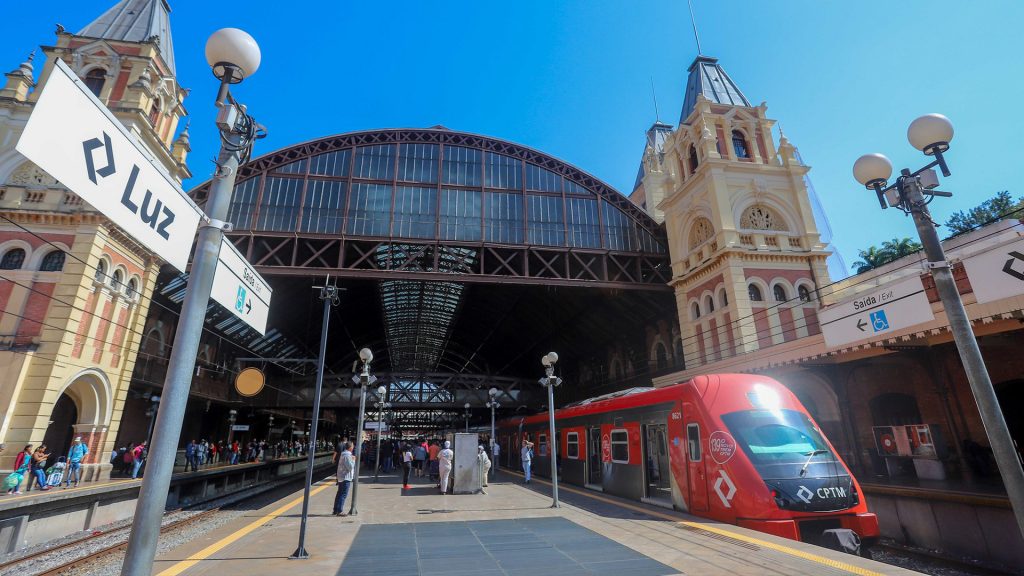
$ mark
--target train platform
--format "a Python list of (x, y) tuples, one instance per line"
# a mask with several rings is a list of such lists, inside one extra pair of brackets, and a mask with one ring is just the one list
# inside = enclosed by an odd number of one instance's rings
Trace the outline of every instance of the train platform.
[(337, 484), (330, 477), (312, 487), (305, 545), (309, 559), (289, 560), (297, 546), (302, 498), (301, 491), (232, 521), (157, 557), (152, 573), (157, 576), (247, 574), (393, 575), (398, 574), (478, 576), (557, 574), (562, 575), (666, 576), (675, 574), (788, 575), (900, 575), (917, 573), (863, 558), (564, 485), (560, 485), (561, 508), (551, 508), (550, 485), (539, 478), (527, 486), (514, 474), (500, 473), (482, 495), (440, 495), (432, 483), (420, 478), (406, 491), (396, 475), (383, 476), (375, 484), (372, 475), (362, 475), (358, 490), (358, 516), (338, 517), (330, 515)]

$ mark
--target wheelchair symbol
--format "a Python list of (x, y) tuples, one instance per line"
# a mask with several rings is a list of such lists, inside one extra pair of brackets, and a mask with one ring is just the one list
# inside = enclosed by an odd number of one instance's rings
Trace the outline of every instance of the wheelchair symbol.
[(888, 330), (890, 326), (887, 320), (884, 310), (879, 310), (879, 311), (870, 313), (870, 319), (874, 332), (880, 332), (878, 331)]

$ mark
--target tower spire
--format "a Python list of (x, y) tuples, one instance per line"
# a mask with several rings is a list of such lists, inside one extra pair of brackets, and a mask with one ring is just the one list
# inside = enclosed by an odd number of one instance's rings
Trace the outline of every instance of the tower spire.
[(120, 0), (79, 32), (78, 36), (122, 41), (155, 43), (171, 74), (175, 74), (174, 56), (169, 14), (171, 10), (167, 0)]
[(687, 0), (688, 4), (691, 21), (695, 38), (698, 56), (702, 55), (702, 51), (701, 47), (694, 14), (692, 0)]

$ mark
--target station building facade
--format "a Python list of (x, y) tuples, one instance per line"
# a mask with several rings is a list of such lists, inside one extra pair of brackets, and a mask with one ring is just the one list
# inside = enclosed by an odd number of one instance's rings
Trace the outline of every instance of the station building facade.
[(82, 469), (87, 480), (107, 470), (137, 356), (144, 340), (144, 328), (160, 261), (58, 182), (13, 149), (57, 58), (65, 61), (177, 182), (190, 176), (186, 163), (189, 147), (187, 131), (179, 135), (179, 121), (186, 113), (183, 104), (187, 92), (176, 81), (167, 2), (162, 1), (121, 0), (76, 34), (58, 25), (54, 45), (41, 47), (46, 63), (37, 73), (33, 55), (7, 75), (0, 96), (0, 334), (0, 440), (7, 448), (0, 456), (0, 469), (10, 469), (14, 458), (24, 445), (45, 443), (53, 454), (65, 453), (76, 435), (91, 449)]

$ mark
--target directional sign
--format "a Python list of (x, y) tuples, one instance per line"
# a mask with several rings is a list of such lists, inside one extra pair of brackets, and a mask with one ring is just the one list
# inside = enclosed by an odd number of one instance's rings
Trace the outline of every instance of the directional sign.
[(250, 425), (235, 424), (230, 427), (234, 431), (249, 431), (250, 427)]
[(266, 282), (241, 255), (230, 241), (223, 239), (218, 259), (211, 296), (215, 300), (263, 335), (266, 330), (266, 326), (272, 290)]
[(178, 270), (185, 271), (202, 213), (152, 156), (84, 85), (63, 61), (58, 59), (16, 146), (17, 150)]
[(984, 252), (965, 259), (963, 263), (978, 303), (984, 303), (1024, 294), (1024, 237), (998, 247), (989, 249)]
[(827, 347), (835, 347), (865, 339), (881, 336), (905, 328), (933, 320), (934, 316), (920, 277), (914, 276), (858, 295), (821, 311), (819, 315), (822, 330)]

